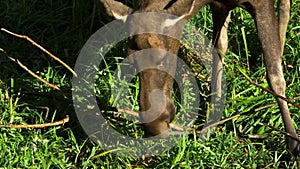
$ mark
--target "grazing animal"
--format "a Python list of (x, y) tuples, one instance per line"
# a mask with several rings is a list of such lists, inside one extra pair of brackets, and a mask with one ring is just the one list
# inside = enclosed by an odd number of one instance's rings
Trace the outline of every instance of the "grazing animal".
[[(222, 74), (222, 61), (215, 57), (222, 57), (226, 51), (228, 45), (227, 28), (230, 17), (230, 12), (233, 8), (240, 7), (244, 9), (250, 13), (255, 21), (259, 39), (262, 45), (267, 71), (268, 82), (272, 90), (279, 95), (285, 97), (286, 83), (283, 74), (281, 57), (283, 53), (286, 31), (288, 23), (290, 11), (290, 0), (278, 0), (278, 16), (276, 16), (276, 11), (274, 6), (275, 0), (146, 0), (142, 1), (140, 9), (134, 10), (120, 2), (113, 0), (100, 0), (103, 4), (108, 14), (117, 18), (134, 13), (151, 12), (165, 13), (175, 15), (180, 18), (189, 19), (195, 15), (204, 5), (211, 5), (213, 20), (213, 42), (215, 42), (215, 48), (218, 49), (219, 56), (214, 56), (213, 63), (213, 78), (219, 82)], [(157, 135), (166, 131), (175, 114), (175, 107), (171, 99), (173, 82), (173, 78), (166, 72), (154, 69), (146, 69), (139, 73), (140, 81), (140, 103), (141, 111), (147, 111), (151, 106), (150, 101), (151, 97), (160, 100), (152, 91), (158, 89), (164, 93), (165, 97), (163, 100), (164, 104), (158, 104), (162, 107), (156, 108), (150, 108), (154, 110), (147, 113), (156, 113), (152, 111), (161, 111), (160, 116), (154, 120), (145, 122), (144, 125), (146, 135), (151, 136)], [(159, 34), (148, 33), (136, 35), (130, 38), (129, 53), (149, 48), (160, 48), (177, 55), (179, 47), (179, 40)], [(279, 98), (276, 98), (284, 123), (286, 132), (290, 133), (294, 137), (298, 137), (291, 118), (288, 107), (287, 102)], [(298, 156), (300, 152), (300, 145), (297, 140), (287, 136), (287, 144), (288, 148), (294, 155)], [(215, 88), (217, 95), (221, 96), (221, 83), (217, 82)], [(182, 30), (184, 25), (176, 25), (171, 29)], [(142, 114), (141, 118), (147, 118), (147, 114)], [(148, 21), (142, 21), (145, 25)]]

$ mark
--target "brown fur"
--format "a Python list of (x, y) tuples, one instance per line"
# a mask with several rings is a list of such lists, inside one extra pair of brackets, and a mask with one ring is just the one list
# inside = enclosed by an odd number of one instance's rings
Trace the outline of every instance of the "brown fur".
[[(214, 56), (213, 81), (218, 82), (213, 87), (216, 92), (216, 97), (221, 97), (221, 84), (220, 80), (222, 73), (222, 62), (216, 57), (222, 57), (226, 52), (228, 43), (227, 32), (228, 23), (230, 16), (230, 10), (236, 7), (242, 7), (250, 13), (255, 21), (258, 33), (259, 39), (262, 45), (267, 71), (269, 85), (273, 91), (285, 98), (285, 80), (283, 76), (282, 63), (281, 57), (283, 52), (286, 30), (289, 18), (290, 6), (289, 0), (278, 0), (279, 14), (277, 18), (274, 6), (274, 0), (183, 0), (172, 1), (168, 0), (151, 0), (143, 1), (139, 10), (135, 11), (117, 1), (109, 0), (101, 0), (106, 8), (108, 13), (118, 16), (135, 12), (162, 12), (184, 17), (186, 20), (192, 17), (205, 5), (210, 5), (212, 10), (214, 27), (213, 32), (214, 37), (213, 41), (221, 56)], [(157, 89), (162, 90), (165, 96), (163, 105), (159, 108), (161, 112), (159, 117), (153, 121), (145, 123), (145, 131), (148, 136), (156, 135), (164, 132), (169, 128), (169, 124), (175, 115), (175, 109), (171, 97), (171, 92), (173, 84), (173, 80), (171, 76), (162, 71), (154, 69), (143, 70), (139, 75), (141, 80), (140, 101), (141, 111), (146, 111), (151, 107), (149, 99), (152, 90)], [(132, 36), (129, 53), (148, 48), (160, 48), (171, 52), (177, 54), (179, 46), (179, 41), (162, 35), (148, 34)], [(277, 98), (277, 100), (284, 122), (286, 132), (290, 133), (293, 137), (298, 137), (292, 122), (287, 104), (284, 100)], [(299, 156), (300, 149), (299, 142), (287, 136), (287, 144), (290, 151)], [(183, 25), (180, 26), (174, 27), (174, 29), (182, 30)], [(147, 115), (143, 115), (142, 118), (147, 118)], [(120, 7), (124, 5), (124, 10)], [(119, 7), (114, 9), (115, 6)]]

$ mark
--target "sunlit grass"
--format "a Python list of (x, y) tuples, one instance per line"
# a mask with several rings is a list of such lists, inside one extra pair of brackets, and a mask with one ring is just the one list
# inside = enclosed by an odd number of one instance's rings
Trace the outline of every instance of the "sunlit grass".
[[(204, 142), (199, 140), (193, 135), (183, 137), (175, 147), (149, 159), (141, 159), (119, 156), (102, 149), (94, 143), (86, 136), (78, 123), (72, 106), (71, 85), (72, 75), (60, 65), (48, 57), (25, 40), (12, 37), (0, 32), (0, 47), (7, 51), (10, 55), (19, 59), (32, 70), (48, 81), (60, 87), (62, 91), (55, 91), (30, 75), (0, 52), (0, 124), (33, 124), (57, 121), (69, 114), (71, 118), (70, 122), (62, 126), (39, 129), (24, 129), (0, 128), (0, 167), (7, 168), (265, 168), (295, 168), (295, 164), (288, 161), (290, 156), (285, 147), (284, 135), (271, 129), (269, 125), (284, 131), (283, 122), (274, 97), (251, 84), (247, 80), (237, 68), (242, 68), (253, 81), (263, 86), (268, 87), (262, 52), (257, 36), (254, 23), (249, 14), (240, 9), (235, 9), (230, 23), (229, 34), (230, 43), (224, 66), (227, 90), (225, 110), (222, 118), (227, 118), (237, 114), (242, 115), (238, 118), (218, 126), (213, 134)], [(48, 0), (42, 1), (33, 0), (31, 1), (0, 1), (0, 26), (21, 34), (29, 36), (65, 61), (72, 67), (80, 50), (90, 35), (109, 19), (98, 16), (94, 2), (80, 0), (72, 2), (65, 2)], [(121, 42), (110, 53), (106, 63), (102, 63), (95, 79), (95, 93), (98, 99), (99, 107), (108, 110), (107, 115), (114, 127), (124, 134), (136, 137), (143, 135), (140, 124), (128, 121), (122, 116), (114, 119), (115, 115), (113, 108), (118, 107), (118, 101), (129, 108), (138, 112), (138, 77), (135, 76), (129, 84), (119, 79), (112, 79), (114, 70), (118, 69), (117, 64), (125, 54), (126, 43)], [(299, 51), (300, 47), (299, 20), (300, 2), (295, 0), (292, 6), (291, 20), (288, 28), (285, 52), (283, 58), (284, 73), (287, 81), (287, 96), (299, 104), (299, 76), (300, 66)], [(200, 13), (191, 20), (208, 38), (212, 38), (212, 19), (208, 8), (203, 8)], [(193, 99), (187, 84), (183, 96), (186, 102), (180, 103), (180, 98), (176, 96), (176, 90), (173, 97), (180, 113), (189, 112), (189, 99)], [(206, 116), (209, 99), (208, 86), (203, 83), (199, 83), (200, 95), (204, 102), (199, 107), (200, 117)], [(290, 106), (290, 110), (293, 117), (295, 128), (299, 128), (300, 117), (297, 108)], [(129, 88), (114, 89), (111, 84), (123, 82)], [(184, 56), (194, 54), (182, 47), (180, 54)], [(193, 65), (206, 77), (206, 71), (202, 71), (203, 65)], [(261, 139), (252, 139), (247, 135), (266, 135)], [(111, 90), (116, 90), (116, 95), (111, 96)], [(125, 89), (130, 95), (123, 96)], [(117, 100), (125, 96), (128, 100)]]

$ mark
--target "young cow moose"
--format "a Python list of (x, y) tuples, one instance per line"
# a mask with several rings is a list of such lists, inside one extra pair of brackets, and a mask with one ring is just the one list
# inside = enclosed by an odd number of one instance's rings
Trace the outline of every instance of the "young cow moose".
[[(282, 63), (281, 57), (283, 53), (286, 31), (289, 18), (290, 8), (290, 0), (278, 0), (278, 17), (274, 7), (275, 0), (144, 0), (138, 10), (134, 10), (118, 1), (110, 0), (100, 0), (106, 8), (108, 14), (117, 18), (135, 13), (152, 12), (171, 14), (179, 17), (179, 19), (189, 19), (195, 15), (203, 6), (208, 4), (211, 6), (213, 19), (213, 33), (215, 46), (218, 50), (220, 56), (214, 56), (213, 62), (214, 62), (213, 72), (217, 72), (221, 70), (222, 64), (220, 60), (214, 57), (221, 57), (226, 52), (228, 43), (227, 32), (228, 21), (230, 18), (230, 11), (236, 7), (240, 7), (246, 10), (251, 14), (255, 21), (258, 33), (259, 39), (262, 45), (266, 65), (269, 84), (273, 91), (279, 95), (285, 97), (285, 92), (286, 84), (283, 76)], [(146, 69), (139, 73), (140, 81), (140, 101), (141, 111), (147, 111), (151, 106), (149, 97), (151, 97), (151, 91), (157, 89), (164, 92), (165, 98), (164, 102), (165, 104), (158, 108), (162, 112), (159, 117), (152, 121), (148, 121), (144, 123), (145, 132), (147, 136), (152, 136), (160, 134), (166, 131), (175, 114), (175, 108), (171, 98), (173, 82), (173, 78), (165, 72), (153, 69)], [(170, 52), (176, 55), (179, 48), (179, 40), (159, 34), (150, 33), (136, 35), (130, 38), (129, 53), (149, 48), (160, 48)], [(276, 98), (282, 115), (286, 131), (296, 138), (298, 137), (293, 124), (286, 101)], [(287, 136), (287, 144), (288, 148), (294, 155), (299, 156), (300, 150), (300, 145), (297, 140)], [(216, 90), (218, 96), (221, 92), (221, 83), (217, 83)], [(182, 30), (184, 25), (179, 26), (177, 25), (171, 29)], [(215, 73), (215, 78), (222, 77)], [(140, 118), (148, 118), (145, 114)]]

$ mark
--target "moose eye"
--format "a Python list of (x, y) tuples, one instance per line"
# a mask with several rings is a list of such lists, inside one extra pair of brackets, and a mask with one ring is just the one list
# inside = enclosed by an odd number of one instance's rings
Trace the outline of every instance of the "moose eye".
[(129, 46), (128, 47), (132, 50), (136, 50), (134, 51), (140, 50), (137, 45), (132, 39), (131, 37), (129, 40)]

